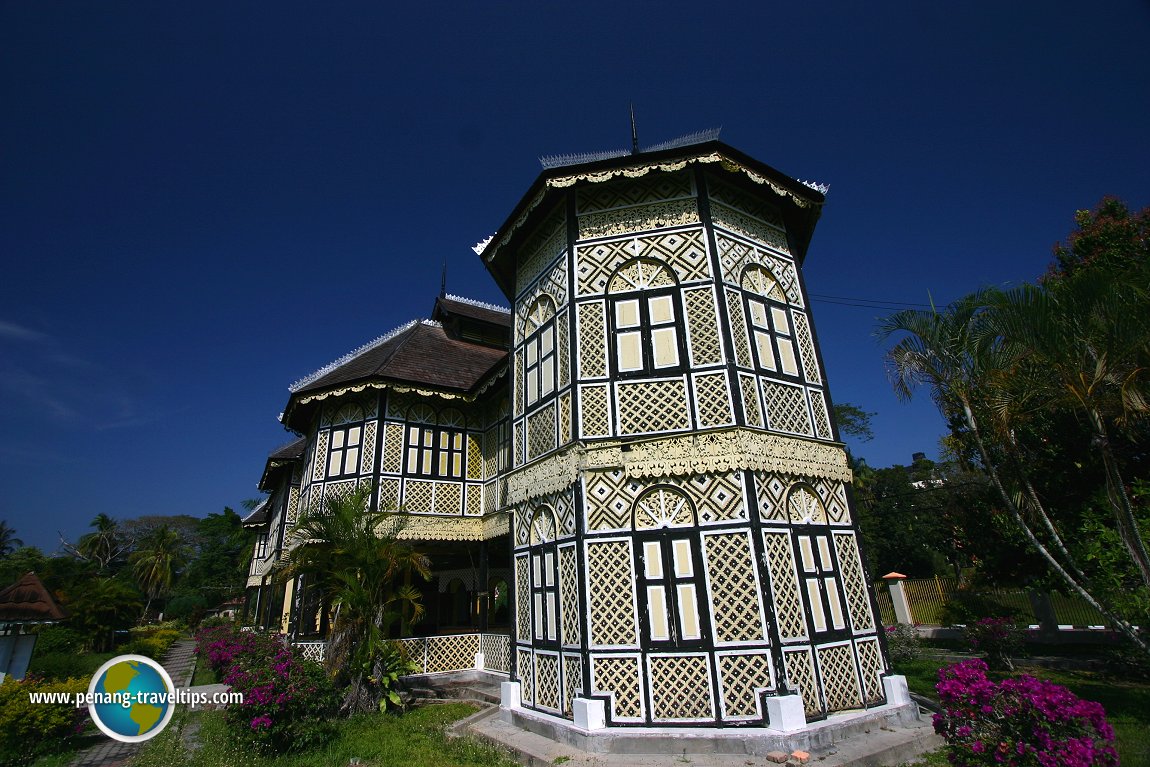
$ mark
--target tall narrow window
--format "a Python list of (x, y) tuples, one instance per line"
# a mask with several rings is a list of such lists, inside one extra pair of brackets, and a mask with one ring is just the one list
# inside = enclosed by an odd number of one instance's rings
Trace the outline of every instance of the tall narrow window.
[(621, 375), (648, 375), (679, 370), (682, 366), (682, 352), (681, 314), (673, 275), (666, 266), (654, 261), (639, 259), (622, 266), (609, 283), (609, 292), (613, 294), (610, 306), (610, 319), (614, 370)]
[(839, 584), (838, 571), (832, 556), (829, 535), (825, 530), (804, 530), (800, 527), (796, 532), (802, 590), (810, 619), (812, 632), (816, 635), (831, 634), (846, 630), (846, 619)]
[(529, 310), (524, 325), (525, 342), (524, 347), (524, 381), (526, 402), (528, 406), (554, 393), (556, 385), (556, 341), (555, 308), (549, 297), (543, 296), (536, 301)]
[(358, 475), (363, 426), (359, 424), (331, 429), (330, 446), (328, 454), (327, 478), (333, 478)]
[(645, 639), (650, 647), (689, 647), (705, 639), (704, 621), (700, 609), (700, 601), (705, 599), (697, 553), (697, 535), (692, 529), (695, 523), (694, 511), (688, 499), (678, 490), (658, 486), (643, 494), (633, 506), (633, 525), (637, 534), (636, 538), (640, 594), (645, 606), (641, 618), (645, 632)]
[(555, 538), (557, 533), (554, 515), (549, 508), (544, 507), (536, 511), (532, 518), (530, 535), (531, 549), (531, 584), (533, 616), (533, 637), (536, 643), (559, 644), (559, 601), (558, 554)]
[(799, 376), (799, 369), (791, 320), (785, 294), (771, 273), (759, 265), (751, 265), (744, 273), (741, 283), (744, 290), (748, 291), (746, 301), (750, 332), (759, 369), (794, 377)]

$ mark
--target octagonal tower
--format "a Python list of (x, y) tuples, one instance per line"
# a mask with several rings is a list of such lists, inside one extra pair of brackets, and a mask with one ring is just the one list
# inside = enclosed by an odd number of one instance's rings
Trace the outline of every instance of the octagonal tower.
[(513, 306), (511, 467), (506, 477), (506, 504), (512, 519), (514, 594), (512, 661), (524, 708), (562, 718), (601, 709), (608, 726), (712, 727), (768, 724), (768, 699), (797, 695), (807, 721), (886, 703), (882, 677), (887, 673), (872, 589), (864, 573), (846, 453), (837, 436), (801, 268), (824, 195), (714, 140), (701, 144), (549, 169), (540, 176), (496, 235), (478, 251)]

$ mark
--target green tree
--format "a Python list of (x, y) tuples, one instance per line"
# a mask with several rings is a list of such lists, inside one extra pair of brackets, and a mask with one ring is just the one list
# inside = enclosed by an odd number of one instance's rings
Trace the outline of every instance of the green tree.
[(79, 583), (65, 605), (71, 615), (69, 624), (84, 634), (93, 651), (102, 652), (113, 648), (116, 631), (126, 629), (133, 624), (140, 611), (142, 604), (139, 593), (131, 584), (120, 578), (98, 577)]
[(154, 530), (138, 547), (130, 556), (133, 572), (141, 589), (148, 596), (142, 613), (146, 615), (154, 600), (170, 591), (174, 579), (186, 562), (188, 554), (187, 547), (177, 531), (162, 526)]
[(334, 609), (335, 617), (331, 627), (325, 659), (330, 674), (348, 684), (342, 710), (349, 712), (377, 710), (386, 691), (375, 681), (385, 677), (388, 665), (395, 657), (389, 641), (397, 625), (401, 632), (424, 615), (421, 592), (412, 584), (412, 576), (430, 578), (430, 562), (427, 556), (399, 538), (403, 519), (394, 513), (370, 512), (368, 489), (340, 498), (329, 498), (325, 510), (304, 515), (291, 534), (296, 545), (289, 553), (285, 570), (290, 576), (304, 575), (321, 594), (321, 610)]
[(81, 559), (95, 563), (100, 573), (104, 573), (110, 570), (113, 564), (122, 558), (130, 548), (131, 542), (122, 535), (118, 522), (104, 513), (99, 513), (89, 525), (95, 528), (94, 532), (86, 534), (74, 545), (62, 541), (63, 548)]
[(23, 541), (15, 536), (15, 530), (7, 525), (7, 521), (0, 521), (0, 559), (6, 558), (15, 551), (23, 546)]

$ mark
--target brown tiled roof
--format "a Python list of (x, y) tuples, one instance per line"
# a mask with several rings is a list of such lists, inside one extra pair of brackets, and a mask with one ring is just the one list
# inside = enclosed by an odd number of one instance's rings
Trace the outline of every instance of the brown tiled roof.
[(301, 437), (273, 451), (268, 457), (268, 462), (275, 462), (290, 461), (302, 457), (306, 446), (307, 438)]
[(42, 622), (66, 620), (67, 615), (34, 572), (28, 572), (14, 584), (0, 591), (0, 621), (11, 622)]
[(246, 517), (242, 521), (242, 527), (257, 527), (262, 526), (268, 523), (269, 513), (268, 499), (265, 499)]
[(320, 376), (310, 380), (306, 379), (293, 389), (294, 394), (321, 390), (365, 379), (383, 379), (467, 392), (472, 389), (506, 358), (507, 351), (449, 338), (438, 323), (420, 320), (359, 353)]
[(461, 300), (458, 296), (446, 295), (437, 298), (433, 319), (440, 319), (439, 312), (466, 317), (510, 328), (511, 324), (511, 315), (509, 310), (497, 308), (493, 305), (467, 300)]

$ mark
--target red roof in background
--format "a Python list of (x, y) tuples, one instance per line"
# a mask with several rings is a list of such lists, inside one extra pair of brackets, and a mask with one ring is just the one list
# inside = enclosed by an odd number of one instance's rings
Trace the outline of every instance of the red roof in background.
[(0, 591), (0, 621), (11, 622), (47, 622), (65, 620), (67, 615), (34, 572), (28, 572), (14, 584)]

